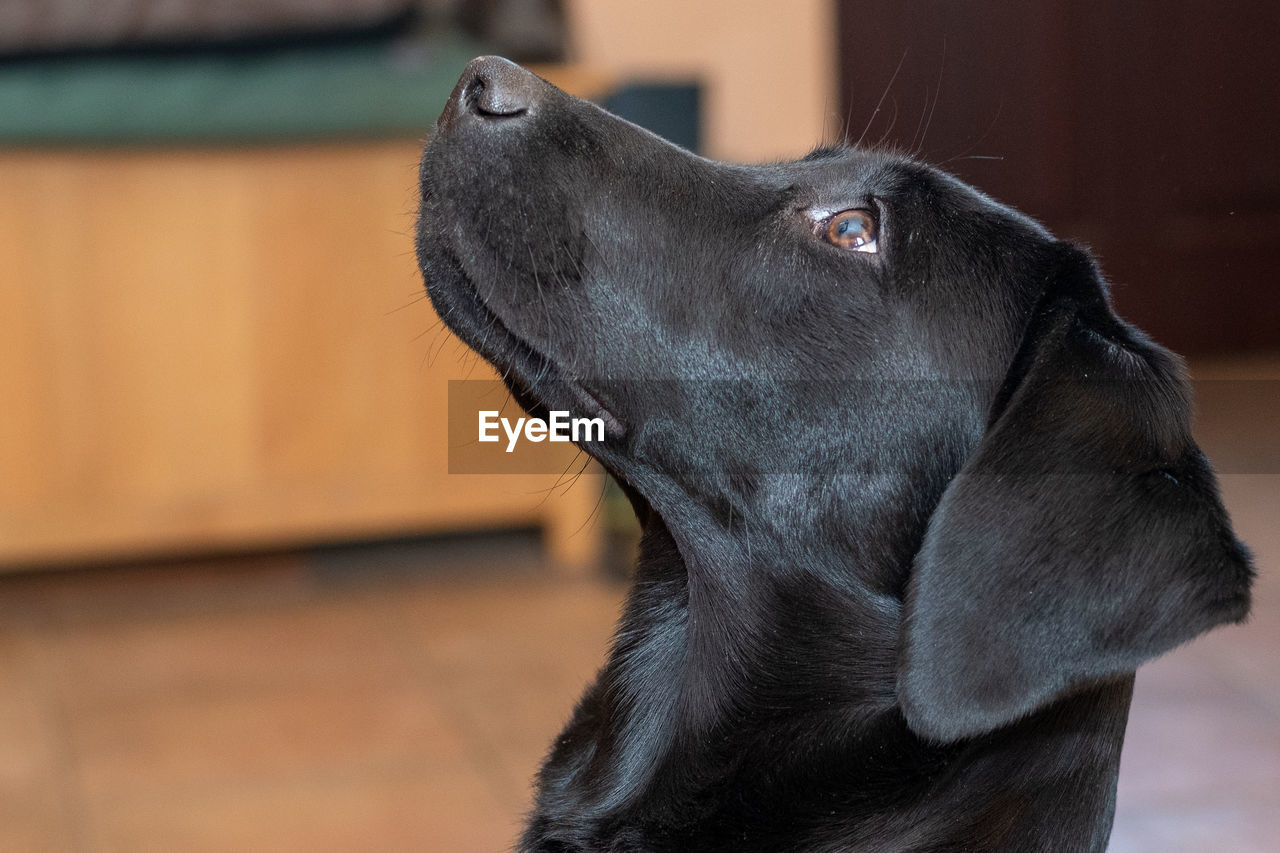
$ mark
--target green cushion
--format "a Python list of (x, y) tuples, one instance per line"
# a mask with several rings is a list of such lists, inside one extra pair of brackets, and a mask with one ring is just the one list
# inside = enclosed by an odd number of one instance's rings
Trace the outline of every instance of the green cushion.
[(285, 50), (259, 54), (128, 56), (53, 59), (0, 64), (0, 144), (99, 144), (264, 141), (407, 135), (421, 136), (431, 127), (468, 59), (484, 51), (474, 43), (452, 37), (414, 45), (411, 50), (401, 42)]

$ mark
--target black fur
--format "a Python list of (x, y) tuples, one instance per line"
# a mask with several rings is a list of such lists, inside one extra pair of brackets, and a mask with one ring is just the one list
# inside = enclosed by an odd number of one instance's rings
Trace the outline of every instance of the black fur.
[[(798, 162), (744, 167), (702, 160), (498, 60), (487, 57), (468, 67), (423, 157), (418, 255), (431, 299), (448, 325), (501, 371), (519, 402), (535, 415), (554, 408), (607, 419), (607, 441), (584, 447), (624, 484), (644, 528), (642, 554), (610, 658), (550, 750), (522, 851), (1103, 851), (1110, 828), (1119, 758), (1135, 667), (1216, 624), (1244, 619), (1252, 570), (1221, 506), (1212, 472), (1189, 435), (1187, 385), (1177, 358), (1113, 315), (1100, 274), (1085, 253), (944, 173), (899, 155), (825, 148)], [(878, 254), (855, 253), (823, 241), (814, 230), (814, 210), (870, 209), (879, 221)]]

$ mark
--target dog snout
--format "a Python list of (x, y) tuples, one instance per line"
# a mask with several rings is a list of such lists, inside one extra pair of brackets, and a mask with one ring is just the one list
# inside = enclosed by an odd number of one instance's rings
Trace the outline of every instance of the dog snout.
[(493, 123), (513, 120), (530, 115), (549, 86), (536, 76), (508, 60), (494, 56), (483, 56), (472, 60), (463, 72), (437, 124), (438, 131), (449, 131), (461, 122), (474, 121)]

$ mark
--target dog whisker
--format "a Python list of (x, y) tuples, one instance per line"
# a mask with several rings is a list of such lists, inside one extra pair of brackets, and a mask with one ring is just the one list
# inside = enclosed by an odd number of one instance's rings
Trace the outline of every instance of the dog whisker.
[(880, 98), (868, 119), (859, 137), (852, 147), (859, 148), (880, 111), (883, 104), (899, 74), (908, 55), (908, 50), (904, 49), (904, 51)]

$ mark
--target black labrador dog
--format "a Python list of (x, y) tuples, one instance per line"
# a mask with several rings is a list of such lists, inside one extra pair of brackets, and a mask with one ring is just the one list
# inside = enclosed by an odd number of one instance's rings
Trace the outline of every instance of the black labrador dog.
[(417, 254), (431, 300), (448, 326), (499, 370), (519, 403), (535, 416), (555, 409), (604, 420), (605, 439), (582, 446), (622, 483), (644, 527), (641, 555), (609, 659), (549, 752), (523, 851), (1103, 851), (1107, 841), (1135, 668), (1214, 625), (1245, 618), (1253, 569), (1222, 507), (1212, 471), (1190, 435), (1188, 389), (1179, 360), (1118, 318), (1090, 256), (939, 170), (891, 153), (825, 147), (797, 162), (745, 167), (701, 159), (562, 91), (500, 58), (478, 58), (464, 72), (423, 155)]

